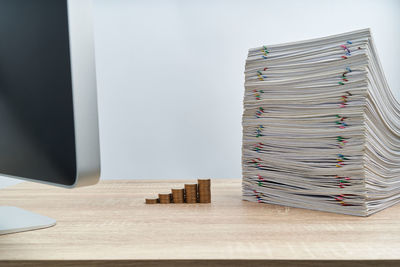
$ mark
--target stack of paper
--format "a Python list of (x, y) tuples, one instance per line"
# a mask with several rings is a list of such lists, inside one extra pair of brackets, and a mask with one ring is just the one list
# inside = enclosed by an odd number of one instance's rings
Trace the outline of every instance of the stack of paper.
[(246, 200), (363, 216), (369, 215), (392, 205), (400, 201), (400, 105), (394, 98), (385, 79), (370, 32), (368, 29), (322, 38), (278, 45), (264, 46), (249, 50), (245, 73), (245, 89), (243, 123), (243, 198)]

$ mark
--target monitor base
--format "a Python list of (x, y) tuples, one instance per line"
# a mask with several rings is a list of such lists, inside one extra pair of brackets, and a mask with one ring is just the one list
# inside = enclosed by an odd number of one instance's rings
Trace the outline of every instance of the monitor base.
[(6, 206), (0, 206), (0, 235), (8, 234), (39, 229), (47, 228), (55, 225), (56, 221), (53, 219), (21, 209), (16, 207)]

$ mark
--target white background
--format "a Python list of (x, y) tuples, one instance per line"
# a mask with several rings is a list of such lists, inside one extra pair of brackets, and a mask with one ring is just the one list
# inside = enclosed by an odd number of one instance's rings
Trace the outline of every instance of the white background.
[[(371, 28), (387, 79), (396, 97), (400, 99), (399, 59), (400, 37), (400, 1), (281, 1), (199, 1), (172, 1), (95, 0), (94, 4), (101, 146), (103, 179), (152, 179), (209, 177), (214, 178), (241, 178), (241, 122), (245, 59), (249, 48), (258, 46), (325, 36), (365, 28)], [(1, 179), (0, 186), (12, 183), (10, 179)]]

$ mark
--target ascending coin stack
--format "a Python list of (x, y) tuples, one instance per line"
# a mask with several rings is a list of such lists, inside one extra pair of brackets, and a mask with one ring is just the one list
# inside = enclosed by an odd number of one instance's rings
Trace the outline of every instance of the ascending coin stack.
[(150, 199), (146, 199), (145, 204), (154, 204), (161, 203), (159, 204), (182, 203), (211, 203), (211, 179), (198, 179), (198, 184), (185, 184), (183, 189), (171, 189), (171, 193), (163, 194), (159, 194), (159, 198)]

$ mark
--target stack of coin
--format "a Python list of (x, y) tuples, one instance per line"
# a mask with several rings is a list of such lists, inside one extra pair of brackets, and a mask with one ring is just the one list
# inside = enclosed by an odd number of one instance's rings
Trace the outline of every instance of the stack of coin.
[(197, 203), (197, 184), (186, 184), (184, 185), (185, 191), (185, 197), (186, 203)]
[(146, 199), (145, 202), (147, 204), (157, 204), (158, 203), (158, 199), (156, 198), (152, 199)]
[(198, 186), (199, 202), (202, 203), (211, 203), (211, 180), (209, 179), (198, 179)]
[(161, 204), (167, 204), (171, 203), (171, 198), (170, 194), (159, 194), (159, 199)]
[(184, 189), (171, 189), (172, 193), (173, 203), (184, 203)]

